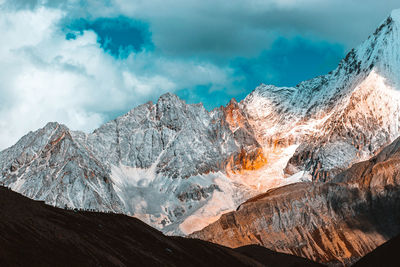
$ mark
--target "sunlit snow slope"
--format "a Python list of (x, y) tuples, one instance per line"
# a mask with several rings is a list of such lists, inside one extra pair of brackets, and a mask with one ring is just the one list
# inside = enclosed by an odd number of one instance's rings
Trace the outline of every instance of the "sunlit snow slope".
[(389, 143), (399, 136), (400, 96), (399, 86), (400, 76), (400, 26), (399, 11), (393, 11), (390, 17), (362, 44), (357, 48), (350, 51), (335, 70), (326, 75), (301, 83), (295, 87), (277, 87), (269, 85), (262, 85), (245, 98), (242, 104), (258, 140), (263, 147), (265, 156), (274, 155), (278, 147), (283, 151), (294, 145), (298, 147), (286, 166), (280, 165), (278, 169), (283, 168), (286, 176), (302, 172), (308, 173), (313, 179), (325, 181), (341, 170), (345, 169), (353, 163), (367, 159), (373, 155), (384, 145)]

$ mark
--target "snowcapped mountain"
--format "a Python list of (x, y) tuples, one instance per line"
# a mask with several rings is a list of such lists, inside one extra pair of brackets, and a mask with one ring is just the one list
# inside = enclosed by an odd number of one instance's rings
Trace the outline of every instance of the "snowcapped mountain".
[(279, 147), (283, 152), (293, 145), (298, 147), (286, 166), (281, 165), (280, 168), (284, 168), (286, 176), (305, 171), (316, 180), (325, 180), (354, 163), (367, 159), (376, 153), (383, 146), (389, 143), (399, 136), (400, 98), (400, 11), (396, 9), (366, 41), (357, 48), (350, 51), (335, 70), (326, 75), (301, 83), (295, 87), (279, 87), (262, 85), (254, 91), (243, 101), (242, 106), (247, 115), (267, 158), (269, 154), (274, 154)]
[[(12, 189), (31, 198), (42, 200), (55, 206), (121, 212), (136, 216), (151, 224), (168, 232), (180, 232), (190, 231), (192, 219), (217, 216), (224, 210), (230, 210), (252, 195), (251, 191), (240, 184), (228, 179), (224, 172), (228, 167), (232, 172), (244, 169), (253, 169), (264, 162), (262, 149), (245, 117), (239, 109), (236, 101), (232, 100), (227, 107), (222, 107), (211, 112), (206, 111), (202, 105), (188, 105), (173, 94), (162, 95), (156, 104), (149, 102), (110, 122), (105, 124), (90, 134), (70, 131), (63, 125), (51, 122), (42, 129), (26, 135), (15, 145), (0, 153), (1, 181)], [(184, 229), (176, 229), (182, 222), (191, 216)], [(213, 202), (214, 210), (206, 208), (208, 202)], [(204, 223), (196, 226), (207, 226), (207, 218)]]
[(56, 123), (48, 123), (45, 127), (35, 132), (27, 134), (13, 146), (1, 152), (0, 157), (1, 181), (12, 189), (34, 199), (43, 200), (47, 203), (61, 207), (95, 209), (105, 211), (123, 212), (122, 204), (114, 189), (110, 175), (105, 166), (100, 162), (88, 151), (84, 149), (75, 141), (67, 127)]
[(0, 153), (0, 181), (14, 190), (34, 199), (44, 200), (51, 205), (119, 212), (136, 216), (167, 233), (186, 234), (202, 228), (218, 219), (222, 213), (236, 209), (246, 199), (274, 187), (309, 179), (324, 181), (354, 163), (371, 157), (383, 146), (399, 136), (400, 96), (400, 11), (395, 11), (361, 46), (351, 51), (332, 73), (301, 83), (295, 87), (277, 87), (270, 85), (261, 85), (238, 104), (234, 99), (225, 107), (221, 107), (209, 112), (200, 104), (190, 106), (173, 94), (165, 94), (155, 103), (148, 102), (105, 124), (90, 134), (72, 131), (62, 125), (50, 123), (38, 131), (29, 133), (14, 145)]
[(349, 265), (387, 240), (399, 234), (399, 162), (400, 140), (399, 136), (400, 88), (400, 10), (396, 10), (358, 49), (353, 49), (332, 73), (302, 83), (293, 88), (279, 88), (272, 86), (260, 86), (245, 99), (242, 104), (267, 159), (272, 154), (287, 151), (293, 146), (297, 148), (286, 164), (280, 165), (286, 175), (307, 175), (314, 179), (314, 183), (298, 183), (270, 190), (246, 201), (235, 211), (222, 215), (219, 220), (190, 236), (232, 247), (253, 244), (258, 244), (277, 251), (284, 251), (328, 264)]

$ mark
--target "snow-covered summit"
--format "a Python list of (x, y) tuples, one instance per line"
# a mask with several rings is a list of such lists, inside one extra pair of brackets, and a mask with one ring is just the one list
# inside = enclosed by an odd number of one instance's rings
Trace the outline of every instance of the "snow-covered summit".
[(400, 26), (393, 21), (400, 11), (394, 11), (376, 30), (371, 36), (356, 49), (352, 49), (333, 71), (326, 75), (302, 82), (295, 87), (277, 87), (270, 85), (262, 85), (246, 97), (243, 102), (243, 106), (247, 114), (259, 140), (267, 151), (274, 150), (277, 144), (283, 148), (293, 145), (299, 146), (285, 169), (286, 174), (293, 174), (299, 171), (308, 171), (316, 179), (324, 180), (353, 163), (369, 157), (378, 151), (380, 147), (392, 141), (399, 135), (400, 71)]

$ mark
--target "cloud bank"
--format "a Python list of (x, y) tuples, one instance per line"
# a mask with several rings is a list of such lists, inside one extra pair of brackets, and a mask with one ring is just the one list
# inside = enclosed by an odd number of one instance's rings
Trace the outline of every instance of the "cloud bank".
[[(34, 10), (2, 11), (0, 18), (0, 26), (2, 38), (7, 41), (0, 46), (0, 65), (2, 70), (0, 74), (0, 149), (12, 144), (28, 131), (42, 127), (47, 121), (57, 121), (65, 124), (74, 129), (90, 131), (105, 121), (130, 109), (139, 104), (155, 99), (162, 93), (207, 82), (215, 87), (229, 83), (229, 70), (219, 68), (208, 62), (176, 60), (172, 61), (142, 50), (137, 54), (134, 48), (123, 58), (115, 57), (116, 50), (99, 41), (99, 35), (91, 29), (83, 29), (72, 38), (66, 38), (65, 32), (61, 31), (59, 26), (66, 14), (61, 10), (42, 7)], [(191, 75), (181, 75), (190, 71)]]
[(95, 0), (0, 0), (0, 35), (3, 41), (0, 50), (0, 150), (10, 146), (29, 131), (42, 127), (49, 121), (58, 121), (75, 130), (91, 131), (102, 123), (148, 100), (155, 100), (164, 92), (174, 92), (189, 102), (203, 102), (208, 109), (228, 102), (231, 97), (242, 98), (261, 82), (282, 85), (294, 85), (302, 80), (326, 73), (334, 67), (347, 50), (363, 40), (396, 6), (396, 1), (389, 1), (384, 5), (371, 0), (361, 1), (271, 0), (267, 1), (255, 0), (228, 2), (220, 0), (210, 1), (179, 0), (173, 1), (150, 0), (146, 1)]

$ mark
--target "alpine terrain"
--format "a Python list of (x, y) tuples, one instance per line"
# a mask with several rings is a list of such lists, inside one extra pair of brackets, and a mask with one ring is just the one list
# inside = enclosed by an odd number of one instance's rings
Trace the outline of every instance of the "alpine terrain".
[(329, 182), (312, 184), (309, 182), (293, 184), (271, 190), (247, 201), (240, 206), (237, 211), (225, 214), (216, 222), (190, 236), (232, 247), (237, 247), (252, 244), (258, 244), (279, 252), (284, 252), (308, 258), (322, 263), (337, 264), (351, 264), (389, 239), (400, 234), (400, 137), (392, 143), (386, 147), (376, 156), (367, 161), (357, 163), (347, 170), (339, 174)]
[[(233, 98), (227, 105), (208, 111), (200, 104), (187, 104), (173, 94), (162, 95), (156, 103), (148, 102), (109, 122), (89, 134), (70, 130), (66, 126), (56, 123), (49, 123), (43, 128), (25, 135), (14, 145), (0, 152), (0, 183), (28, 197), (54, 206), (116, 212), (134, 216), (169, 234), (190, 234), (218, 220), (222, 214), (236, 209), (245, 201), (270, 189), (298, 182), (304, 182), (271, 191), (281, 201), (276, 203), (276, 214), (280, 214), (280, 209), (301, 210), (304, 199), (322, 198), (311, 211), (323, 215), (324, 203), (337, 203), (329, 197), (342, 197), (345, 204), (356, 198), (351, 194), (366, 194), (360, 201), (360, 206), (371, 203), (367, 191), (358, 190), (358, 181), (342, 187), (327, 182), (339, 179), (340, 173), (355, 163), (370, 159), (400, 135), (400, 11), (393, 12), (364, 43), (349, 52), (336, 69), (328, 74), (301, 83), (295, 87), (278, 87), (262, 84), (238, 104)], [(328, 255), (306, 242), (304, 249), (293, 248), (284, 244), (303, 244), (303, 235), (293, 233), (287, 240), (270, 246), (276, 249), (325, 261), (348, 259), (365, 253), (387, 239), (385, 235), (379, 238), (356, 233), (357, 238), (374, 239), (367, 247), (352, 250), (348, 247), (349, 254), (343, 254), (338, 250)], [(270, 244), (290, 228), (284, 224), (273, 225), (276, 237), (267, 242), (264, 237), (239, 225), (238, 235), (244, 235), (247, 243)], [(334, 220), (341, 227), (345, 227), (344, 214), (336, 216), (336, 209), (329, 209), (326, 214), (328, 221)], [(308, 213), (295, 213), (318, 230), (321, 222)], [(260, 231), (269, 225), (261, 220), (255, 227)], [(206, 229), (217, 229), (226, 216)], [(359, 213), (356, 207), (348, 206), (348, 213)], [(294, 229), (297, 222), (287, 219), (287, 223)], [(243, 204), (238, 212), (244, 212), (250, 204)], [(199, 237), (209, 239), (209, 232), (205, 231)], [(237, 246), (227, 238), (227, 245)], [(348, 178), (339, 184), (348, 184)], [(322, 256), (313, 256), (316, 250)], [(217, 236), (213, 241), (222, 242)]]
[[(258, 141), (263, 146), (265, 154), (277, 147), (288, 149), (292, 144), (297, 146), (284, 168), (284, 175), (308, 175), (312, 182), (298, 183), (270, 190), (246, 201), (236, 211), (222, 215), (221, 219), (191, 236), (233, 247), (251, 244), (259, 244), (274, 250), (299, 255), (324, 263), (349, 265), (381, 244), (400, 233), (399, 180), (400, 167), (399, 160), (400, 139), (395, 139), (399, 136), (400, 10), (395, 10), (363, 44), (351, 51), (335, 70), (327, 75), (300, 84), (295, 88), (280, 88), (265, 86), (258, 88), (244, 100), (243, 104)], [(261, 101), (262, 97), (269, 99), (269, 105)], [(269, 123), (267, 130), (261, 128)]]

